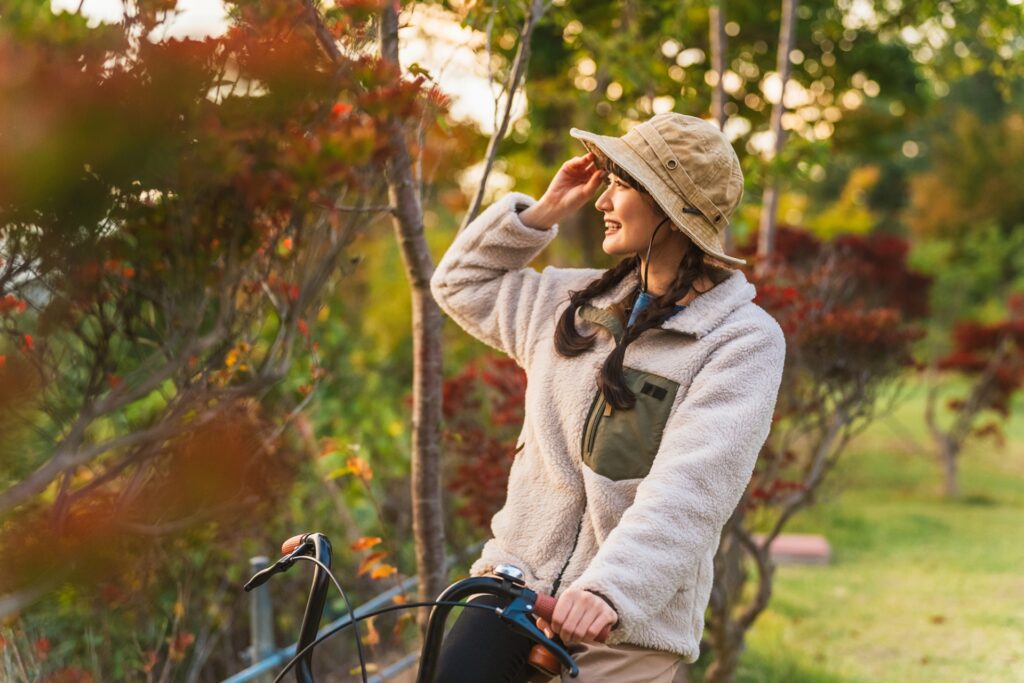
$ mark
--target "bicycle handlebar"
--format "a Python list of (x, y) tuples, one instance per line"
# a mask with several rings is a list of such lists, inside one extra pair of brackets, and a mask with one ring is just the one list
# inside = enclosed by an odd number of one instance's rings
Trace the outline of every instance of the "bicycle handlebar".
[[(474, 594), (485, 593), (509, 599), (509, 604), (502, 608), (495, 608), (495, 613), (514, 631), (539, 644), (534, 650), (543, 650), (550, 669), (565, 667), (574, 679), (578, 674), (578, 667), (570, 654), (538, 628), (531, 617), (536, 615), (550, 622), (557, 602), (554, 597), (537, 593), (527, 588), (521, 578), (521, 572), (515, 570), (520, 576), (515, 577), (497, 572), (497, 576), (473, 577), (456, 582), (439, 596), (430, 617), (421, 655), (418, 683), (432, 683), (446, 618), (452, 606)], [(297, 657), (296, 678), (301, 683), (312, 683), (312, 648), (326, 601), (328, 574), (318, 566), (315, 572), (300, 630), (297, 652), (306, 652)], [(326, 537), (318, 533), (294, 535), (282, 544), (283, 557), (278, 562), (257, 574), (245, 585), (247, 591), (264, 582), (274, 574), (288, 569), (297, 555), (310, 555), (329, 570), (331, 562), (331, 545)], [(602, 641), (609, 635), (606, 628), (597, 638)]]
[(521, 579), (499, 573), (495, 576), (470, 577), (457, 582), (441, 593), (437, 600), (440, 604), (431, 612), (421, 653), (419, 675), (416, 683), (434, 683), (435, 675), (445, 623), (452, 604), (476, 594), (488, 594), (510, 599), (505, 607), (495, 608), (495, 612), (510, 629), (535, 642), (554, 658), (553, 666), (563, 667), (569, 671), (569, 677), (576, 678), (579, 670), (574, 660), (561, 644), (555, 642), (536, 626), (532, 618), (538, 603), (538, 594), (525, 586)]

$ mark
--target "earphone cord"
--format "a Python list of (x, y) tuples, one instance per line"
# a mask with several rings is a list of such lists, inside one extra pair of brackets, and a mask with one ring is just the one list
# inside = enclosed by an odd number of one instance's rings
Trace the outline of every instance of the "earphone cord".
[(641, 283), (641, 292), (647, 293), (647, 287), (650, 259), (650, 255), (654, 239), (658, 231), (665, 222), (669, 220), (669, 217), (665, 217), (658, 225), (652, 234), (647, 251), (644, 267), (644, 271)]

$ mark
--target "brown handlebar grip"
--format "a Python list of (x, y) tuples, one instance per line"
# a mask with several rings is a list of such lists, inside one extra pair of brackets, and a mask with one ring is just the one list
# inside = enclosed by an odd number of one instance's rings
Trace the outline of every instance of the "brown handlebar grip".
[[(557, 598), (549, 595), (538, 593), (533, 612), (537, 616), (542, 618), (549, 623), (551, 623), (553, 614), (557, 603)], [(595, 640), (602, 643), (606, 641), (610, 633), (611, 625), (608, 625), (598, 634)]]
[(292, 537), (287, 540), (282, 544), (281, 549), (282, 555), (288, 555), (298, 548), (305, 540), (308, 534), (303, 533)]

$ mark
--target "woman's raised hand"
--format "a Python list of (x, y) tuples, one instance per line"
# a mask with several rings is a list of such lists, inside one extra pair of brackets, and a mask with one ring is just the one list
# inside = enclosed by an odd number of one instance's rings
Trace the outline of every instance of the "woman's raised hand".
[(600, 185), (603, 173), (595, 166), (593, 154), (589, 153), (584, 155), (571, 158), (562, 165), (537, 204), (527, 209), (520, 214), (522, 221), (531, 227), (548, 228), (579, 209), (588, 202)]

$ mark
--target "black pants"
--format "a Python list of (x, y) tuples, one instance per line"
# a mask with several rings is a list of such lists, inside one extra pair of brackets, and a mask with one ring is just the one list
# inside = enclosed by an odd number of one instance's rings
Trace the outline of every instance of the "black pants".
[[(436, 683), (525, 683), (534, 669), (526, 662), (533, 642), (512, 631), (495, 614), (478, 609), (464, 609), (444, 639), (437, 668)], [(508, 605), (508, 600), (488, 595), (473, 598), (469, 603), (495, 606)]]

